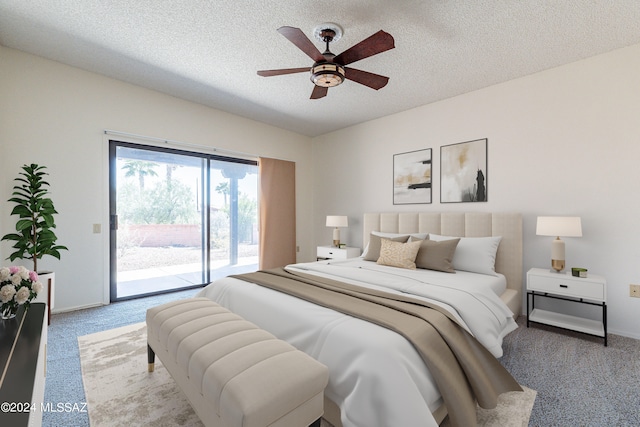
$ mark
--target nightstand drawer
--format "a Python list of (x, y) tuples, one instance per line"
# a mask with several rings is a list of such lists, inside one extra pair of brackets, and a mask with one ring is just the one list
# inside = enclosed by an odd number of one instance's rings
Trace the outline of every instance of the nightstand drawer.
[(570, 279), (565, 275), (561, 275), (561, 277), (555, 278), (534, 275), (530, 274), (527, 283), (528, 290), (543, 292), (547, 292), (559, 295), (563, 295), (572, 297), (589, 299), (599, 301), (605, 301), (604, 286), (602, 283), (588, 281), (584, 279)]
[(344, 259), (358, 257), (360, 254), (360, 248), (347, 247), (339, 248), (331, 246), (317, 246), (317, 258), (330, 259)]

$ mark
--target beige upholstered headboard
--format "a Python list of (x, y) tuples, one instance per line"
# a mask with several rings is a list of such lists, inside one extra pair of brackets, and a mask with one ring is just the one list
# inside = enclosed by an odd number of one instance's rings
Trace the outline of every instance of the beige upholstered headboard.
[(377, 231), (391, 233), (430, 233), (460, 237), (475, 237), (498, 236), (502, 237), (497, 253), (495, 266), (496, 270), (507, 278), (507, 289), (501, 297), (513, 312), (516, 317), (521, 314), (522, 307), (523, 277), (523, 241), (522, 218), (520, 213), (455, 212), (447, 213), (417, 212), (399, 212), (397, 213), (365, 213), (363, 223), (363, 249), (367, 245), (371, 231)]

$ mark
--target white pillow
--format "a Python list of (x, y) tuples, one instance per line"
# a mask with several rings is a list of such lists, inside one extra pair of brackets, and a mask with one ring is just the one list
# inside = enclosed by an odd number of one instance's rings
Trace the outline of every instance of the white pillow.
[[(490, 275), (496, 275), (495, 268), (495, 262), (497, 250), (502, 237), (500, 236), (494, 236), (490, 237), (461, 237), (452, 260), (453, 267), (457, 270), (460, 270)], [(429, 240), (440, 241), (453, 239), (458, 237), (429, 234)]]

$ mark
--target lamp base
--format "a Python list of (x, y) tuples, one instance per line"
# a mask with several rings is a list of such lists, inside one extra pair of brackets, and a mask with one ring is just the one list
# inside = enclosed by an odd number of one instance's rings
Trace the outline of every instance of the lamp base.
[(333, 240), (333, 246), (336, 247), (340, 247), (340, 240)]
[(558, 236), (552, 243), (551, 259), (551, 263), (552, 269), (559, 273), (565, 268), (565, 244), (563, 240)]
[(561, 260), (553, 259), (551, 261), (552, 271), (559, 273), (565, 268), (565, 260)]

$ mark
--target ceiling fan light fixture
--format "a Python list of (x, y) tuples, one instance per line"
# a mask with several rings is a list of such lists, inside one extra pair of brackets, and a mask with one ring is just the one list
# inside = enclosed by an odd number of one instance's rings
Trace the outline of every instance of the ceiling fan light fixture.
[(348, 79), (367, 87), (377, 90), (385, 86), (390, 78), (369, 72), (352, 68), (345, 68), (352, 63), (379, 54), (395, 47), (393, 36), (381, 30), (347, 49), (337, 56), (330, 51), (329, 44), (342, 35), (342, 29), (334, 24), (323, 24), (315, 30), (314, 35), (327, 45), (325, 52), (321, 53), (311, 40), (310, 40), (299, 27), (283, 26), (276, 30), (315, 62), (310, 69), (304, 67), (268, 70), (258, 70), (257, 75), (265, 77), (283, 75), (310, 71), (310, 79), (314, 86), (310, 99), (319, 99), (325, 97), (328, 92), (328, 88), (338, 86)]
[(345, 78), (345, 70), (341, 65), (333, 63), (323, 63), (314, 65), (311, 70), (311, 80), (315, 85), (323, 87), (334, 87), (341, 84)]

